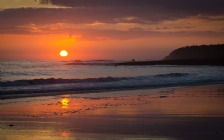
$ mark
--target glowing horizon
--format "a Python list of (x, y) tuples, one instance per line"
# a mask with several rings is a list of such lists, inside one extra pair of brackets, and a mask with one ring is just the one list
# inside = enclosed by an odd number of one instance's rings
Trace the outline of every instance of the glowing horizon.
[(211, 0), (204, 2), (195, 1), (191, 0), (186, 2), (181, 2), (176, 0), (172, 0), (167, 4), (160, 0), (155, 2), (149, 1), (125, 0), (121, 2), (109, 0), (105, 3), (99, 0), (76, 0), (72, 1), (54, 0), (47, 0), (31, 1), (29, 0), (8, 2), (7, 0), (0, 1), (0, 59), (35, 59), (58, 60), (62, 58), (57, 54), (62, 49), (66, 50), (70, 53), (65, 59), (98, 59), (129, 60), (134, 58), (138, 60), (159, 59), (163, 58), (173, 50), (177, 48), (189, 45), (214, 44), (224, 44), (224, 11), (222, 6), (224, 2)]

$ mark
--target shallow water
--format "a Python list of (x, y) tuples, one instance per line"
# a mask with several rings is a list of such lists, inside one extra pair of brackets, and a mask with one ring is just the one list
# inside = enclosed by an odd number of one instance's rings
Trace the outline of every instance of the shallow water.
[(203, 84), (220, 83), (224, 83), (224, 67), (216, 66), (174, 66), (164, 65), (156, 66), (158, 65), (150, 66), (118, 66), (110, 65), (113, 61), (86, 61), (82, 63), (78, 62), (74, 65), (67, 65), (71, 62), (47, 61), (26, 61), (0, 60), (0, 66), (1, 70), (0, 75), (0, 98), (9, 98), (33, 96), (55, 95), (60, 92), (72, 92), (73, 94), (82, 93), (113, 91), (136, 89), (155, 88), (174, 86), (199, 85)]

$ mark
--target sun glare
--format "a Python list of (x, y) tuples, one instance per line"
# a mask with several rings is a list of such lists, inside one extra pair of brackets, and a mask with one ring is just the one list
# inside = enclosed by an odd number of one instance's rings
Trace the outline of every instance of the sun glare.
[(60, 52), (60, 56), (63, 57), (64, 57), (68, 56), (68, 52), (65, 50), (61, 50)]
[(61, 104), (63, 109), (67, 109), (69, 104), (69, 100), (66, 98), (65, 98), (61, 100)]

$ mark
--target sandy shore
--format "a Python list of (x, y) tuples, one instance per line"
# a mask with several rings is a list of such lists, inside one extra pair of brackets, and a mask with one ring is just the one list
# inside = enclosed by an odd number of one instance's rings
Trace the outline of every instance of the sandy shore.
[(35, 97), (31, 98), (2, 100), (0, 102), (0, 140), (21, 140), (25, 139), (36, 140), (43, 139), (47, 140), (74, 139), (224, 139), (224, 84), (215, 84), (213, 85), (207, 85), (186, 87), (168, 88), (149, 90), (139, 90), (116, 92), (94, 93), (89, 94), (71, 95), (65, 92), (63, 96)]

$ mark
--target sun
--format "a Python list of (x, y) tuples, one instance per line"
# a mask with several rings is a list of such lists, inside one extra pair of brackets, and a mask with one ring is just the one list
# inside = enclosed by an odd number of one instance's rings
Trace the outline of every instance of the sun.
[(68, 56), (68, 52), (65, 50), (61, 50), (60, 52), (60, 56), (63, 57), (64, 57)]

